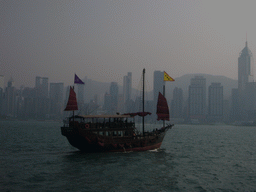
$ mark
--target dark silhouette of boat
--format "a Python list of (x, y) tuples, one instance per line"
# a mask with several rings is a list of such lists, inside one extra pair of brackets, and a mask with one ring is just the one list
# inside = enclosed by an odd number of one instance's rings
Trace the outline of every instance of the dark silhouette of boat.
[[(145, 68), (143, 71), (143, 112), (125, 114), (107, 115), (74, 115), (74, 111), (78, 109), (76, 98), (76, 94), (71, 86), (69, 98), (65, 111), (73, 111), (73, 115), (64, 122), (64, 126), (60, 128), (62, 135), (66, 136), (70, 144), (81, 151), (88, 152), (114, 152), (137, 151), (143, 151), (152, 150), (160, 148), (167, 131), (173, 127), (172, 123), (165, 126), (165, 122), (160, 128), (149, 131), (144, 131), (144, 116), (152, 114), (149, 112), (144, 112), (144, 80)], [(159, 91), (157, 110), (158, 120), (169, 120), (169, 109), (165, 98)], [(140, 134), (135, 125), (135, 116), (142, 116), (142, 131)]]

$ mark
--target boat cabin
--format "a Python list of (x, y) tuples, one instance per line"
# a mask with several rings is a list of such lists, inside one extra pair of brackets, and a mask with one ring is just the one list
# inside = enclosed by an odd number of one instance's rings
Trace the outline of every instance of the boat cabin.
[(68, 118), (70, 119), (65, 123), (64, 122), (64, 127), (71, 127), (81, 129), (87, 131), (91, 131), (96, 134), (98, 135), (105, 136), (118, 137), (129, 136), (133, 135), (134, 130), (135, 128), (134, 117), (133, 117), (129, 115), (85, 115), (87, 116), (81, 115), (76, 115)]

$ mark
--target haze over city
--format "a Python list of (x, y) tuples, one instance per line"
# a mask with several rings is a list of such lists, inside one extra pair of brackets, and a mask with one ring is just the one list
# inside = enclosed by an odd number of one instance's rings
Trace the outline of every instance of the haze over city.
[(49, 82), (62, 82), (66, 85), (72, 85), (75, 72), (81, 79), (86, 76), (93, 80), (104, 82), (115, 81), (122, 85), (123, 77), (128, 71), (133, 73), (133, 87), (136, 87), (141, 75), (142, 68), (146, 68), (148, 82), (152, 86), (154, 70), (166, 71), (174, 78), (190, 73), (202, 73), (225, 76), (233, 79), (237, 79), (238, 68), (237, 61), (240, 51), (244, 48), (247, 36), (248, 46), (254, 56), (256, 52), (256, 28), (254, 24), (256, 1), (192, 1), (188, 0), (182, 1), (149, 1), (143, 0), (135, 1), (2, 1), (0, 3), (0, 54), (0, 75), (5, 76), (5, 85), (12, 76), (16, 87), (23, 85), (31, 87), (35, 86), (35, 76), (49, 77)]

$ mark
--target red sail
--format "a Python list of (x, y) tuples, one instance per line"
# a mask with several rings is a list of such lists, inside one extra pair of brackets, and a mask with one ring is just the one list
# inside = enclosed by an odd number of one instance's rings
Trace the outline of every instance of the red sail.
[(159, 92), (157, 107), (157, 111), (158, 119), (156, 120), (168, 120), (169, 122), (169, 110), (166, 98)]
[(65, 107), (64, 111), (73, 111), (78, 110), (77, 102), (76, 98), (76, 94), (73, 89), (74, 88), (70, 87), (70, 92), (68, 102), (66, 108)]

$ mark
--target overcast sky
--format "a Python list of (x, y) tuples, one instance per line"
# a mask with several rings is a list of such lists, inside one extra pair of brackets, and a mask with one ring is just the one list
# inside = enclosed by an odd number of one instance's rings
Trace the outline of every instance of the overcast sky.
[(49, 77), (49, 82), (64, 82), (66, 86), (73, 84), (74, 72), (81, 78), (87, 77), (94, 80), (108, 82), (115, 81), (122, 85), (123, 76), (132, 71), (133, 79), (133, 87), (136, 87), (141, 76), (142, 69), (146, 68), (147, 77), (150, 84), (153, 85), (153, 71), (158, 70), (165, 71), (174, 78), (190, 73), (205, 73), (215, 75), (221, 75), (237, 79), (237, 62), (240, 51), (244, 48), (247, 34), (248, 46), (256, 58), (256, 26), (255, 22), (256, 14), (256, 1), (237, 0), (206, 0), (198, 1), (188, 0), (180, 1), (176, 0), (160, 1), (141, 0), (109, 1), (94, 0), (88, 1), (55, 0), (43, 1), (33, 0), (27, 1), (0, 0), (0, 75), (5, 75), (5, 85), (12, 76), (16, 87), (22, 85), (34, 87), (36, 76)]

